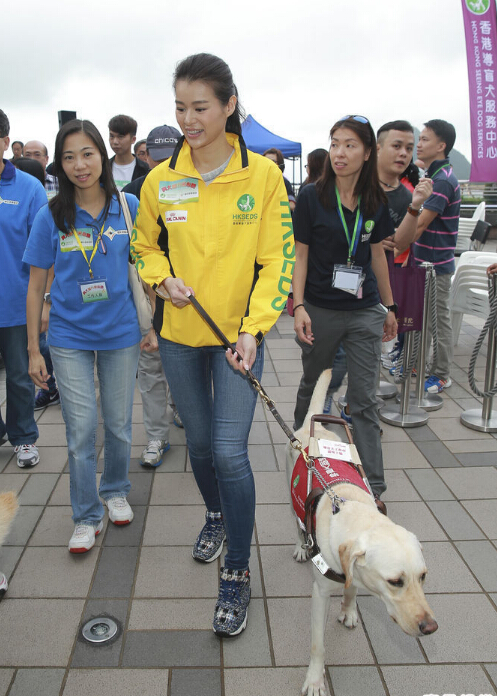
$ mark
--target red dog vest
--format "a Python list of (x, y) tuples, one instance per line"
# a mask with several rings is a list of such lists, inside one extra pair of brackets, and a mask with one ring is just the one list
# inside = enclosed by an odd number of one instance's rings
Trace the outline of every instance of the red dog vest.
[[(314, 466), (322, 477), (326, 484), (332, 486), (341, 483), (351, 483), (358, 486), (370, 494), (369, 490), (354, 465), (346, 461), (321, 457), (314, 458)], [(291, 493), (293, 508), (303, 527), (305, 515), (305, 501), (307, 497), (307, 476), (308, 470), (303, 455), (300, 454), (295, 464), (292, 475)], [(322, 485), (313, 472), (312, 488), (322, 488)]]

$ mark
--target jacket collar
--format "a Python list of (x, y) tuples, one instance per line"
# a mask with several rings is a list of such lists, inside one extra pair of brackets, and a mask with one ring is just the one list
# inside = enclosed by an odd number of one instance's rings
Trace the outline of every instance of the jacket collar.
[(426, 171), (426, 176), (429, 177), (440, 168), (446, 165), (450, 164), (449, 158), (444, 158), (446, 159), (436, 160), (431, 163)]
[(2, 172), (1, 177), (2, 181), (6, 181), (14, 179), (16, 172), (16, 167), (8, 160), (3, 159), (4, 168)]
[[(193, 163), (191, 156), (191, 148), (183, 135), (179, 140), (169, 163), (169, 169), (188, 176), (199, 179), (201, 178)], [(227, 132), (225, 136), (236, 152), (231, 159), (225, 171), (221, 174), (219, 178), (236, 173), (248, 167), (248, 159), (247, 148), (242, 136)]]

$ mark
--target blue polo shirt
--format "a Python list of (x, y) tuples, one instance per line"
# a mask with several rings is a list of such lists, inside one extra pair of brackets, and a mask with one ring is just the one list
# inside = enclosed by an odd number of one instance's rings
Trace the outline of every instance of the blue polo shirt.
[(459, 184), (448, 159), (434, 161), (427, 170), (426, 176), (432, 178), (433, 184), (433, 193), (424, 203), (425, 208), (438, 213), (414, 245), (414, 259), (419, 263), (426, 261), (434, 264), (436, 274), (453, 274), (455, 270), (455, 260), (454, 256), (457, 240), (461, 197)]
[(20, 326), (26, 324), (26, 298), (29, 279), (29, 266), (22, 262), (25, 247), (36, 213), (48, 201), (42, 184), (34, 177), (17, 169), (10, 161), (2, 160), (5, 166), (0, 178), (0, 257), (2, 261), (0, 276), (0, 296), (2, 308), (0, 314), (0, 327)]
[[(95, 221), (88, 212), (76, 205), (76, 228), (89, 260), (96, 239), (103, 225), (103, 247), (100, 243), (91, 264), (94, 278), (105, 278), (109, 300), (83, 303), (79, 281), (90, 280), (88, 265), (82, 252), (76, 243), (75, 235), (58, 229), (47, 204), (41, 209), (35, 219), (23, 259), (29, 265), (47, 269), (54, 265), (55, 276), (51, 288), (52, 305), (50, 315), (48, 338), (49, 345), (65, 348), (88, 350), (110, 350), (128, 347), (139, 342), (141, 338), (136, 312), (128, 279), (129, 239), (124, 217), (116, 198), (113, 198), (106, 220), (102, 220), (103, 210)], [(134, 195), (126, 194), (132, 218), (136, 216), (138, 201)]]

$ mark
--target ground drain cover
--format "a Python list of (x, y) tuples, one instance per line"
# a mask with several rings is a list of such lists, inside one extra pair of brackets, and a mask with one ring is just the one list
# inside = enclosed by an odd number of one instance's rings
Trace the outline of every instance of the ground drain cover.
[(98, 644), (105, 643), (112, 639), (116, 634), (118, 630), (118, 625), (114, 619), (107, 617), (98, 617), (89, 621), (83, 626), (82, 631), (83, 638), (89, 642)]

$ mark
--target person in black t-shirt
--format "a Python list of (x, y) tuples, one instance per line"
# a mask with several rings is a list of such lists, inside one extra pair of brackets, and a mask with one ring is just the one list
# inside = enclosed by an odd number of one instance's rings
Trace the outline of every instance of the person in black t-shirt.
[(302, 349), (303, 374), (299, 387), (295, 411), (295, 428), (301, 427), (307, 411), (315, 384), (322, 371), (332, 365), (338, 347), (342, 341), (346, 352), (349, 377), (348, 395), (357, 448), (374, 494), (378, 498), (385, 489), (376, 391), (382, 340), (391, 340), (398, 330), (382, 240), (394, 233), (384, 194), (378, 181), (376, 139), (368, 119), (361, 116), (346, 116), (332, 127), (330, 154), (320, 178), (316, 183), (306, 186), (299, 197), (294, 214), (294, 228), (296, 247), (296, 260), (293, 283), (296, 340)]

